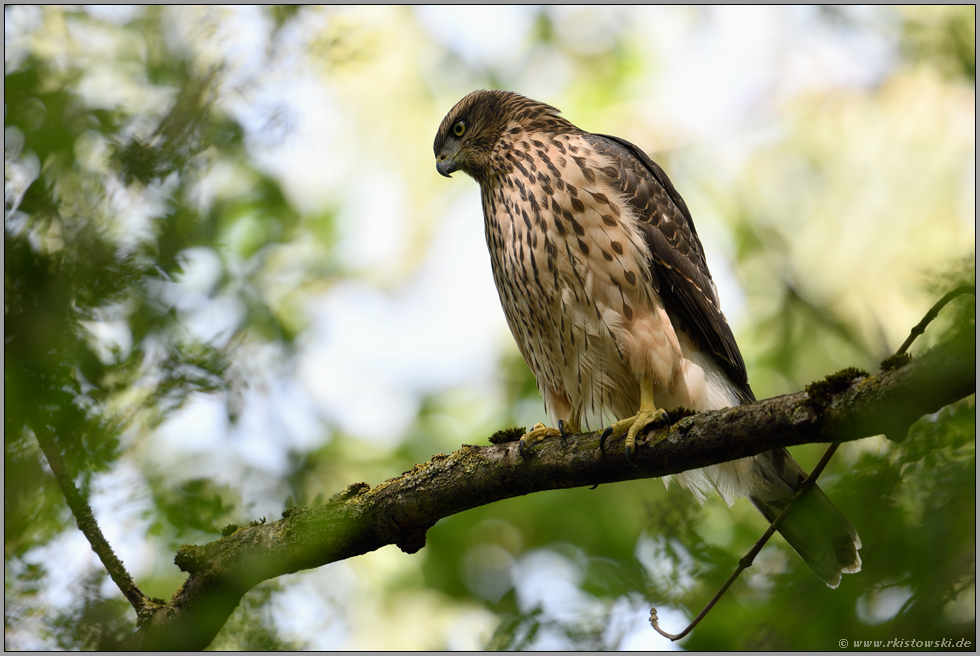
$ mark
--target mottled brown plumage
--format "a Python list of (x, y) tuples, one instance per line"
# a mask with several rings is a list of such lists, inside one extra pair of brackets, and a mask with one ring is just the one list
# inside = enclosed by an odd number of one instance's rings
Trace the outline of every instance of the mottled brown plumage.
[[(662, 169), (636, 146), (620, 138), (584, 132), (565, 120), (554, 107), (505, 91), (477, 91), (463, 98), (441, 122), (434, 144), (438, 172), (446, 176), (462, 170), (480, 183), (486, 235), (494, 277), (508, 324), (536, 381), (553, 422), (574, 432), (586, 421), (616, 420), (606, 433), (626, 434), (627, 455), (643, 429), (667, 417), (663, 411), (682, 405), (703, 411), (754, 401), (744, 363), (723, 313), (689, 209)], [(805, 475), (785, 449), (675, 476), (701, 500), (715, 490), (730, 504), (735, 496), (748, 496), (770, 521), (787, 505)], [(817, 487), (789, 516), (780, 531), (814, 571), (834, 588), (842, 573), (860, 570), (859, 540), (854, 529)], [(522, 439), (521, 447), (559, 432), (539, 425)]]

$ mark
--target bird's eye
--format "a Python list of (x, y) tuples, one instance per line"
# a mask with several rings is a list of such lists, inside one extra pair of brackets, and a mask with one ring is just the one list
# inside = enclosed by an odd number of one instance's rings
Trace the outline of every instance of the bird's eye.
[(455, 123), (452, 129), (453, 133), (456, 137), (461, 137), (465, 134), (467, 126), (465, 121), (462, 120)]

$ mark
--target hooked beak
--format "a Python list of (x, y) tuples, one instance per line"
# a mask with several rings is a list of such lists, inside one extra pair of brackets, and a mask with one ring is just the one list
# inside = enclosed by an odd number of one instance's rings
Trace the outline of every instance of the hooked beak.
[(445, 177), (450, 178), (452, 173), (458, 170), (459, 168), (456, 161), (456, 154), (454, 153), (451, 157), (444, 154), (437, 155), (437, 163), (436, 167), (438, 172)]

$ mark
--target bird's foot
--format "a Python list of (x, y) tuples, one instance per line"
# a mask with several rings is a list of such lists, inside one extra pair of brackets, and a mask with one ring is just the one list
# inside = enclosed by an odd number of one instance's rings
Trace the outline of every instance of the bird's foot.
[(669, 422), (669, 417), (666, 411), (654, 408), (646, 409), (641, 409), (637, 415), (613, 423), (605, 429), (600, 439), (600, 450), (605, 454), (605, 443), (608, 438), (620, 436), (626, 434), (625, 444), (627, 461), (635, 451), (636, 438), (643, 431), (652, 426), (659, 424), (665, 424)]
[[(565, 437), (562, 430), (549, 427), (539, 422), (533, 426), (531, 430), (522, 435), (519, 441), (518, 448), (519, 453), (523, 458), (527, 459), (530, 448), (534, 443), (539, 442), (548, 437), (561, 436), (564, 443)], [(560, 427), (564, 429), (564, 422), (559, 422)]]

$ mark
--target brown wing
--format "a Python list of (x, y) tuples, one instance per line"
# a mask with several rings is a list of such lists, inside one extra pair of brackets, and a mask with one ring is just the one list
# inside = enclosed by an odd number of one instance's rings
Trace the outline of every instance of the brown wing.
[(690, 212), (664, 171), (633, 143), (608, 135), (589, 134), (585, 137), (599, 153), (619, 160), (622, 164), (615, 170), (605, 170), (626, 195), (641, 221), (639, 227), (652, 254), (650, 268), (653, 281), (667, 309), (673, 312), (689, 335), (702, 350), (713, 355), (740, 396), (747, 402), (756, 400), (748, 383), (745, 365), (733, 335), (723, 314)]

